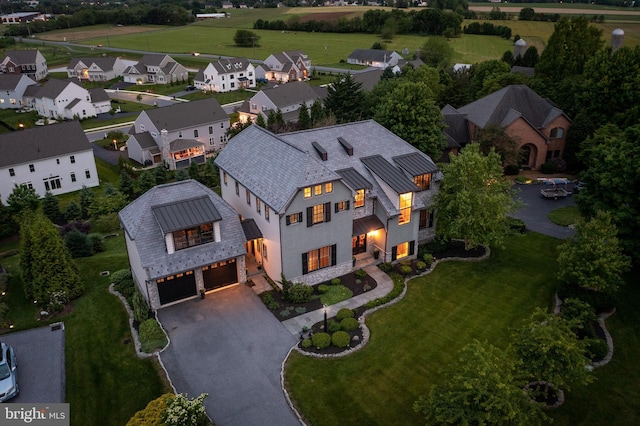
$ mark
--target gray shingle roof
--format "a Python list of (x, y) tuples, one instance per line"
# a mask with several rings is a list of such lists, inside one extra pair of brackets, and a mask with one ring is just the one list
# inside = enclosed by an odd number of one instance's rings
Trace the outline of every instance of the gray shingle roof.
[[(537, 129), (543, 128), (548, 121), (564, 113), (525, 85), (510, 85), (465, 106), (458, 108), (458, 112), (466, 114), (468, 119), (479, 127), (484, 128), (490, 124), (502, 126), (509, 124), (509, 119), (505, 123), (505, 119), (513, 110), (518, 112)], [(515, 116), (511, 115), (511, 122)]]
[(397, 193), (402, 193), (418, 191), (419, 190), (415, 184), (411, 181), (396, 167), (391, 164), (384, 158), (380, 155), (375, 155), (369, 157), (361, 158), (361, 161), (374, 173), (379, 177)]
[(72, 81), (68, 80), (63, 80), (51, 78), (45, 85), (41, 87), (36, 96), (39, 98), (43, 98), (54, 99), (66, 88), (71, 84), (81, 87)]
[(5, 57), (9, 57), (15, 64), (19, 65), (28, 64), (32, 64), (36, 62), (37, 55), (38, 51), (37, 49), (32, 49), (28, 50), (21, 50), (5, 51)]
[[(246, 240), (244, 233), (236, 212), (214, 192), (198, 182), (193, 180), (187, 180), (154, 187), (119, 212), (119, 217), (127, 235), (133, 239), (141, 259), (141, 265), (148, 272), (148, 277), (139, 278), (154, 279), (190, 270), (245, 254), (244, 244)], [(154, 206), (191, 200), (199, 197), (208, 197), (221, 218), (220, 225), (220, 232), (221, 240), (177, 251), (171, 254), (167, 253), (163, 233), (152, 211)]]
[(69, 121), (67, 122), (23, 130), (0, 135), (0, 167), (7, 167), (13, 165), (22, 164), (48, 158), (66, 155), (91, 150), (92, 148), (78, 121)]
[(99, 102), (110, 101), (110, 98), (106, 91), (102, 88), (93, 88), (88, 90), (90, 94), (92, 102)]
[(351, 59), (355, 59), (359, 61), (387, 62), (391, 59), (391, 55), (395, 52), (392, 51), (373, 49), (355, 49), (348, 57)]
[(228, 120), (228, 116), (214, 97), (205, 99), (182, 103), (143, 111), (141, 114), (146, 114), (156, 127), (159, 130), (165, 129), (171, 132), (181, 129), (224, 120)]
[(170, 144), (170, 151), (173, 152), (191, 148), (205, 145), (203, 143), (196, 140), (190, 139), (174, 139)]
[(241, 220), (241, 224), (247, 241), (250, 241), (256, 239), (264, 237), (261, 232), (254, 219), (250, 218), (248, 219)]
[(138, 62), (138, 64), (146, 66), (159, 66), (165, 58), (168, 55), (162, 54), (145, 54)]
[(66, 109), (71, 109), (81, 101), (80, 99), (76, 98), (68, 104), (65, 108)]
[(154, 206), (151, 209), (161, 229), (164, 234), (179, 230), (188, 229), (203, 224), (212, 223), (221, 220), (221, 216), (213, 204), (209, 196), (204, 195), (196, 198), (175, 201), (170, 203)]
[(114, 57), (110, 57), (94, 57), (72, 58), (72, 59), (67, 67), (68, 69), (72, 69), (80, 62), (81, 62), (88, 67), (91, 67), (92, 64), (96, 64), (100, 69), (104, 71), (108, 71), (113, 70), (115, 63), (118, 58)]
[(320, 99), (320, 95), (313, 90), (307, 83), (295, 81), (275, 87), (267, 89), (263, 89), (262, 92), (279, 108), (286, 107), (284, 106), (299, 104), (311, 100)]
[(226, 59), (221, 59), (217, 61), (211, 63), (219, 74), (225, 73), (238, 72), (246, 70), (250, 64), (250, 61), (246, 58), (230, 58)]
[(158, 148), (156, 141), (152, 137), (148, 131), (139, 133), (130, 136), (136, 139), (139, 145), (143, 150), (147, 149)]
[(366, 91), (371, 91), (380, 81), (383, 71), (382, 69), (376, 68), (371, 70), (359, 73), (353, 75), (353, 80), (361, 84), (362, 89)]
[(315, 159), (309, 156), (301, 150), (285, 142), (276, 135), (256, 125), (252, 125), (230, 140), (225, 148), (220, 152), (215, 161), (220, 168), (239, 181), (266, 204), (279, 213), (283, 211), (287, 203), (297, 190), (308, 186), (336, 180), (340, 177)]
[(12, 91), (16, 89), (16, 87), (24, 75), (20, 74), (0, 74), (0, 90), (5, 91)]

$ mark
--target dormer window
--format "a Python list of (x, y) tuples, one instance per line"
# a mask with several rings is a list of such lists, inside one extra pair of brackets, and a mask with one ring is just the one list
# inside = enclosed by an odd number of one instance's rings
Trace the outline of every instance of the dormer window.
[(427, 174), (419, 175), (414, 177), (413, 180), (414, 184), (418, 187), (420, 191), (428, 190), (430, 187), (431, 179), (431, 175), (432, 174), (428, 173)]
[(354, 208), (359, 208), (364, 206), (365, 202), (365, 196), (364, 198), (365, 190), (363, 189), (359, 189), (358, 191), (357, 189), (354, 199)]
[(208, 243), (214, 240), (213, 223), (207, 223), (192, 228), (176, 231), (173, 232), (174, 250), (179, 250)]

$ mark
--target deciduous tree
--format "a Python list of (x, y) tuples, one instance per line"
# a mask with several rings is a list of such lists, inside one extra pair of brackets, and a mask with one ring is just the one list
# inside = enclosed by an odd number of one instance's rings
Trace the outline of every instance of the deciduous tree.
[(39, 206), (40, 201), (38, 195), (33, 188), (29, 188), (25, 185), (20, 185), (14, 184), (14, 188), (11, 194), (7, 198), (7, 202), (9, 210), (12, 215), (17, 215), (24, 211), (35, 211)]
[(500, 157), (494, 150), (483, 156), (477, 143), (472, 143), (463, 148), (458, 156), (450, 156), (450, 163), (442, 166), (443, 178), (435, 203), (438, 219), (438, 233), (446, 238), (460, 238), (464, 240), (466, 250), (475, 247), (479, 244), (490, 245), (490, 244), (501, 245), (505, 236), (510, 232), (506, 215), (520, 206), (514, 199), (510, 181), (504, 177)]
[(423, 45), (420, 51), (420, 57), (428, 66), (436, 68), (446, 68), (450, 66), (452, 61), (454, 51), (446, 37), (438, 36), (431, 36), (427, 40)]
[(236, 31), (234, 38), (234, 42), (237, 46), (242, 47), (256, 47), (260, 46), (259, 41), (261, 37), (254, 32), (249, 30), (241, 29)]

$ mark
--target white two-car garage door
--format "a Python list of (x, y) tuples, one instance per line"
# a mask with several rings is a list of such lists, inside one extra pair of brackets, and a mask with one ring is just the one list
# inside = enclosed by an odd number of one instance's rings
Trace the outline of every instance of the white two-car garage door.
[(188, 272), (178, 274), (160, 279), (156, 280), (157, 284), (160, 301), (162, 305), (193, 296), (197, 294), (196, 280), (195, 279), (194, 271), (186, 271)]

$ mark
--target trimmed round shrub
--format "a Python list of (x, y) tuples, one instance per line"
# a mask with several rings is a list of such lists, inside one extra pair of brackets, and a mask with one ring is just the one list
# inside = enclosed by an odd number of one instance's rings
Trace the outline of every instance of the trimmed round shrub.
[(422, 261), (418, 261), (416, 264), (416, 268), (419, 270), (423, 270), (426, 269), (427, 264), (426, 263)]
[(400, 266), (400, 271), (404, 276), (411, 274), (413, 271), (412, 267), (408, 265), (404, 265)]
[(422, 258), (423, 258), (423, 261), (428, 265), (432, 264), (434, 260), (434, 259), (433, 255), (429, 253), (425, 253)]
[(393, 264), (389, 262), (384, 262), (378, 265), (378, 266), (380, 270), (386, 273), (388, 273), (392, 271), (393, 269)]
[(154, 426), (163, 424), (163, 415), (167, 408), (167, 402), (175, 395), (171, 393), (167, 393), (156, 399), (149, 402), (145, 408), (135, 413), (135, 415), (127, 422), (126, 426)]
[(328, 321), (328, 328), (329, 332), (333, 333), (341, 330), (341, 326), (340, 323), (332, 319)]
[(603, 359), (607, 354), (609, 349), (606, 341), (598, 338), (587, 339), (587, 349), (590, 355), (590, 359)]
[(331, 343), (331, 337), (328, 333), (320, 332), (322, 333), (317, 333), (312, 336), (312, 342), (313, 346), (319, 349), (323, 349), (329, 347)]
[(324, 294), (328, 292), (329, 290), (329, 286), (325, 284), (320, 284), (317, 288), (319, 293)]
[(368, 275), (366, 271), (362, 269), (360, 269), (356, 271), (355, 270), (354, 275), (358, 278), (363, 279), (367, 277), (367, 275)]
[(92, 241), (89, 236), (81, 232), (76, 229), (73, 229), (64, 236), (64, 242), (72, 257), (74, 258), (91, 256), (94, 253), (93, 248)]
[(507, 219), (507, 223), (509, 227), (510, 230), (517, 233), (524, 234), (526, 231), (526, 225), (524, 221), (520, 219), (508, 217)]
[(308, 338), (305, 338), (302, 342), (301, 344), (303, 348), (310, 348), (312, 345), (312, 340)]
[(341, 283), (341, 282), (340, 278), (334, 278), (330, 280), (332, 286), (333, 285), (340, 285)]
[(348, 346), (351, 339), (350, 335), (347, 332), (343, 331), (338, 331), (334, 333), (333, 332), (331, 339), (332, 344), (340, 348), (344, 348)]
[(305, 303), (309, 301), (313, 293), (313, 288), (307, 285), (299, 283), (293, 283), (289, 288), (287, 293), (287, 297), (290, 302), (296, 304), (300, 304)]
[(354, 316), (353, 311), (347, 308), (341, 308), (337, 313), (335, 317), (337, 321), (340, 321), (346, 318), (351, 318)]
[(355, 330), (359, 328), (359, 322), (354, 318), (344, 318), (340, 323), (342, 330), (346, 331), (350, 331)]

